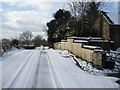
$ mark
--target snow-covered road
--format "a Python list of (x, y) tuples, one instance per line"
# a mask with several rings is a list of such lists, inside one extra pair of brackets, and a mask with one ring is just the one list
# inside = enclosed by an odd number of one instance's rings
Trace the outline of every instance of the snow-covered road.
[[(73, 61), (68, 58), (62, 57), (62, 55), (58, 52), (52, 49), (47, 50), (35, 49), (33, 50), (21, 50), (14, 53), (8, 56), (2, 58), (2, 60), (0, 60), (0, 64), (2, 61), (2, 67), (0, 68), (0, 72), (2, 72), (2, 87), (5, 88), (118, 88), (118, 84), (114, 82), (118, 79), (116, 78), (103, 76), (99, 76), (91, 75), (77, 67), (73, 62)], [(0, 80), (1, 82), (1, 77)]]
[(7, 57), (4, 57), (2, 61), (2, 87), (5, 88), (57, 88), (58, 85), (57, 84), (55, 79), (53, 75), (54, 75), (51, 68), (49, 64), (49, 60), (47, 59), (47, 55), (45, 49), (44, 51), (42, 50), (22, 50), (22, 51), (15, 53), (14, 54)]

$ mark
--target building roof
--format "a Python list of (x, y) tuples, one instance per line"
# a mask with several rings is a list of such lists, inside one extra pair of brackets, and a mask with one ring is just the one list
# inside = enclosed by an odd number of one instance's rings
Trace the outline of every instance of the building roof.
[(120, 24), (120, 19), (119, 21), (120, 17), (120, 13), (108, 13), (107, 16), (108, 14), (108, 18), (109, 16), (114, 23), (115, 24)]
[(102, 14), (108, 22), (110, 24), (120, 24), (120, 13), (114, 12), (116, 13), (107, 12), (103, 12), (102, 10)]

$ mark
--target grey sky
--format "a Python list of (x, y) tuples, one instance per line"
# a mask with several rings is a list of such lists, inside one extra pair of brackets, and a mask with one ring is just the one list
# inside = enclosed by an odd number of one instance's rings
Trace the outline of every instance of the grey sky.
[[(50, 2), (45, 2), (44, 0), (40, 0), (39, 3), (37, 0), (31, 1), (33, 2), (26, 0), (2, 0), (2, 3), (0, 3), (2, 7), (0, 7), (0, 14), (2, 18), (3, 19), (0, 19), (1, 32), (0, 33), (0, 38), (12, 38), (19, 37), (19, 34), (27, 30), (32, 32), (34, 36), (38, 35), (38, 34), (42, 36), (43, 38), (47, 39), (47, 35), (45, 31), (47, 28), (46, 23), (53, 19), (52, 15), (59, 9), (68, 9), (68, 6), (66, 2), (64, 1), (63, 3), (63, 0), (60, 3), (60, 0), (55, 2), (55, 0), (53, 0)], [(113, 11), (115, 10), (119, 7), (115, 5), (117, 4), (113, 4)], [(112, 11), (111, 9), (108, 9), (108, 11)]]

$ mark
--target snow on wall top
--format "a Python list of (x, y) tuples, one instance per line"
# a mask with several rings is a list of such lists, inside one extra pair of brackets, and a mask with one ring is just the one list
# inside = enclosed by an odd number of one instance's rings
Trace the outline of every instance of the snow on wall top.
[(61, 40), (61, 42), (67, 42), (67, 40)]
[(83, 48), (94, 49), (101, 49), (101, 47), (95, 46), (83, 45)]
[(71, 36), (73, 37), (68, 37), (68, 39), (72, 39), (85, 40), (102, 40), (102, 38), (98, 37), (77, 37)]
[(109, 43), (107, 42), (114, 43), (114, 41), (104, 40), (89, 40), (89, 42), (102, 42)]
[(88, 41), (86, 40), (74, 40), (75, 43), (88, 43)]

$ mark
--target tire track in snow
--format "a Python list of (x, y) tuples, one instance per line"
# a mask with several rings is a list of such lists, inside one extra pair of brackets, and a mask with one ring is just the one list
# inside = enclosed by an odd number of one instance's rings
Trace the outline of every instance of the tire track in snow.
[[(2, 69), (3, 69), (9, 64), (13, 63), (16, 59), (15, 57), (15, 59), (11, 61), (11, 60), (6, 64), (3, 66), (2, 65)], [(18, 54), (22, 52), (23, 52), (25, 51), (20, 51), (19, 53), (18, 51), (17, 54)], [(14, 54), (12, 55), (16, 54), (17, 53), (12, 53)], [(26, 52), (30, 52), (28, 51), (26, 51)]]
[[(26, 88), (47, 88), (45, 87), (54, 88), (58, 88), (62, 87), (58, 84), (59, 81), (54, 71), (52, 70), (53, 68), (50, 64), (50, 59), (49, 61), (47, 51), (41, 50), (43, 51), (38, 52), (34, 51), (29, 55), (19, 68), (8, 82), (4, 87), (5, 88), (21, 88), (19, 87)], [(34, 58), (35, 61), (32, 64), (32, 62)], [(40, 54), (37, 54), (38, 53)], [(27, 72), (29, 73), (26, 73)]]
[(57, 77), (56, 79), (56, 75), (52, 69), (53, 69), (50, 64), (50, 60), (49, 62), (47, 51), (43, 50), (42, 50), (40, 54), (39, 60), (38, 63), (36, 70), (36, 75), (35, 75), (33, 84), (32, 88), (60, 88), (61, 86), (62, 85), (58, 84), (59, 81)]
[[(55, 70), (51, 62), (49, 55), (48, 51), (49, 52), (48, 50), (47, 54), (47, 58), (50, 66), (51, 73), (52, 71), (52, 76), (54, 79), (54, 83), (55, 83), (57, 88), (65, 88), (64, 87), (61, 80), (58, 74)], [(64, 90), (66, 89), (62, 89)]]
[(33, 51), (26, 59), (15, 73), (4, 87), (3, 85), (3, 88), (10, 88), (15, 81), (19, 75), (20, 73), (23, 69), (29, 60), (33, 53)]
[(32, 88), (33, 81), (34, 77), (37, 64), (37, 63), (39, 59), (39, 52), (41, 51), (37, 50), (31, 50), (35, 53), (30, 57), (30, 59), (27, 64), (26, 64), (24, 68), (17, 79), (14, 83), (12, 87), (15, 88)]
[(40, 64), (40, 60), (42, 52), (43, 51), (40, 51), (39, 58), (38, 62), (37, 63), (36, 69), (33, 81), (32, 88), (36, 88), (37, 87), (37, 83), (39, 71)]

